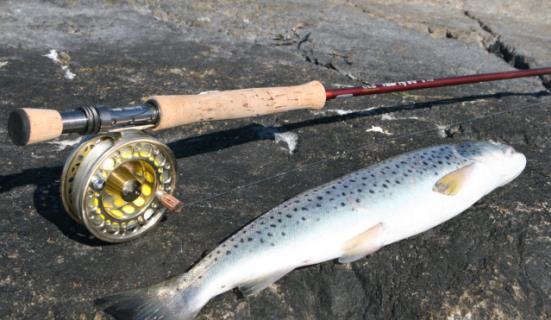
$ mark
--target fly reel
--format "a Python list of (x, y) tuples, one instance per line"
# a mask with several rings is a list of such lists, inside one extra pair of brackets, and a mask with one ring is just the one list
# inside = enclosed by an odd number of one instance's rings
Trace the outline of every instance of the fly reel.
[(171, 195), (175, 190), (176, 174), (176, 163), (172, 152), (166, 145), (140, 131), (128, 130), (121, 132), (115, 132), (91, 136), (74, 149), (65, 164), (61, 180), (61, 193), (64, 206), (66, 210), (74, 220), (85, 225), (90, 232), (99, 239), (112, 243), (128, 241), (141, 235), (152, 227), (160, 220), (166, 209), (174, 210), (181, 203)]

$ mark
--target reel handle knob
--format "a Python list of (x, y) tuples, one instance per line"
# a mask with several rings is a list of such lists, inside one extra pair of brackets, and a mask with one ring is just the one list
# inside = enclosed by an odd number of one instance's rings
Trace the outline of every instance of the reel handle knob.
[(202, 121), (223, 120), (257, 116), (301, 109), (321, 109), (325, 105), (326, 93), (323, 85), (318, 81), (313, 81), (302, 85), (285, 87), (259, 88), (208, 92), (203, 94), (193, 95), (161, 95), (151, 97), (148, 102), (158, 107), (160, 115), (159, 121), (154, 130), (160, 130)]
[(57, 138), (63, 133), (63, 121), (61, 115), (57, 110), (49, 109), (21, 108), (15, 110), (10, 113), (8, 121), (8, 134), (13, 143), (20, 146), (41, 142)]

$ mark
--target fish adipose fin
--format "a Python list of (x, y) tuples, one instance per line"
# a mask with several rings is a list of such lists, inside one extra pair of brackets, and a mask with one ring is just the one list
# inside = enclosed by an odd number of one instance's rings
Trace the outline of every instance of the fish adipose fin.
[(350, 239), (346, 241), (343, 247), (344, 254), (338, 260), (339, 263), (349, 263), (360, 259), (368, 255), (373, 253), (382, 247), (381, 237), (383, 229), (383, 223), (379, 223)]
[(459, 192), (466, 183), (474, 167), (474, 164), (470, 164), (454, 171), (446, 175), (438, 180), (434, 185), (432, 190), (443, 194), (452, 196), (458, 194)]
[(284, 270), (280, 270), (276, 272), (270, 274), (263, 277), (252, 280), (239, 286), (239, 290), (243, 296), (247, 296), (254, 295), (261, 291), (275, 282), (294, 269), (286, 269)]
[(170, 280), (157, 285), (147, 288), (128, 291), (95, 300), (95, 304), (116, 319), (124, 320), (131, 319), (139, 320), (156, 319), (170, 320), (175, 319), (190, 320), (195, 317), (206, 302), (197, 301), (198, 292), (198, 288), (192, 286), (178, 290), (176, 289), (174, 280)]

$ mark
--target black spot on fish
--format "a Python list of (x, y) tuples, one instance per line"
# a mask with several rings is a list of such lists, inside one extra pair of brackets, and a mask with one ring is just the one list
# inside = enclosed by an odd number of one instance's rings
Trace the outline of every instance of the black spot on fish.
[(321, 196), (317, 196), (318, 201), (319, 200), (322, 200), (324, 198)]
[(395, 180), (396, 185), (397, 184), (400, 184), (400, 181), (399, 180)]
[(269, 245), (274, 246), (275, 246), (275, 244), (273, 242)]
[(292, 218), (292, 215), (290, 214), (286, 214), (287, 219), (288, 218)]
[(269, 225), (273, 228), (276, 228), (276, 225), (274, 224)]
[(246, 240), (249, 242), (253, 241), (253, 238), (250, 238), (250, 237)]
[(306, 219), (304, 216), (300, 218), (304, 221), (306, 221)]
[(358, 203), (360, 203), (360, 199), (356, 199), (354, 200)]
[(281, 232), (282, 237), (283, 236), (286, 236), (286, 233), (285, 232)]
[(226, 250), (226, 255), (230, 255), (231, 253), (231, 252), (229, 249), (227, 252)]
[(264, 241), (261, 237), (260, 242), (263, 243), (264, 243)]
[(370, 189), (369, 192), (372, 194), (376, 193), (373, 191), (375, 190)]
[(362, 192), (362, 189), (357, 189), (357, 192), (360, 193)]
[(235, 248), (238, 248), (238, 245), (236, 244), (232, 246)]
[(347, 194), (344, 192), (342, 192), (342, 196), (345, 196)]
[(298, 210), (298, 208), (293, 208), (293, 211), (297, 212)]
[(341, 206), (345, 207), (343, 206), (347, 205), (343, 202), (341, 202)]
[(282, 220), (280, 219), (276, 220), (279, 222), (277, 223), (282, 223)]
[(309, 210), (305, 207), (302, 207), (301, 210), (303, 211), (307, 211)]
[(348, 188), (348, 185), (344, 185), (343, 187), (346, 188)]
[(321, 204), (317, 203), (319, 204), (316, 204), (316, 207), (321, 207)]
[(240, 240), (240, 243), (244, 243), (244, 239), (242, 237)]
[(271, 233), (267, 233), (268, 236), (271, 237), (274, 235)]
[(387, 188), (389, 187), (385, 184), (383, 184), (384, 189), (385, 188)]

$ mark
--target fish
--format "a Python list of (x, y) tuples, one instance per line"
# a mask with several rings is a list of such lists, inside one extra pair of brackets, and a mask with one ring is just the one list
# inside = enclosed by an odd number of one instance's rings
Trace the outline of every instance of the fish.
[(133, 290), (97, 299), (96, 304), (117, 319), (193, 319), (211, 298), (236, 288), (245, 296), (256, 294), (296, 268), (336, 259), (341, 263), (351, 263), (375, 252), (385, 246), (421, 233), (450, 219), (467, 209), (491, 191), (508, 183), (521, 174), (526, 164), (526, 157), (507, 145), (494, 142), (477, 141), (428, 147), (393, 157), (304, 192), (271, 209), (228, 238), (185, 273), (147, 288)]

